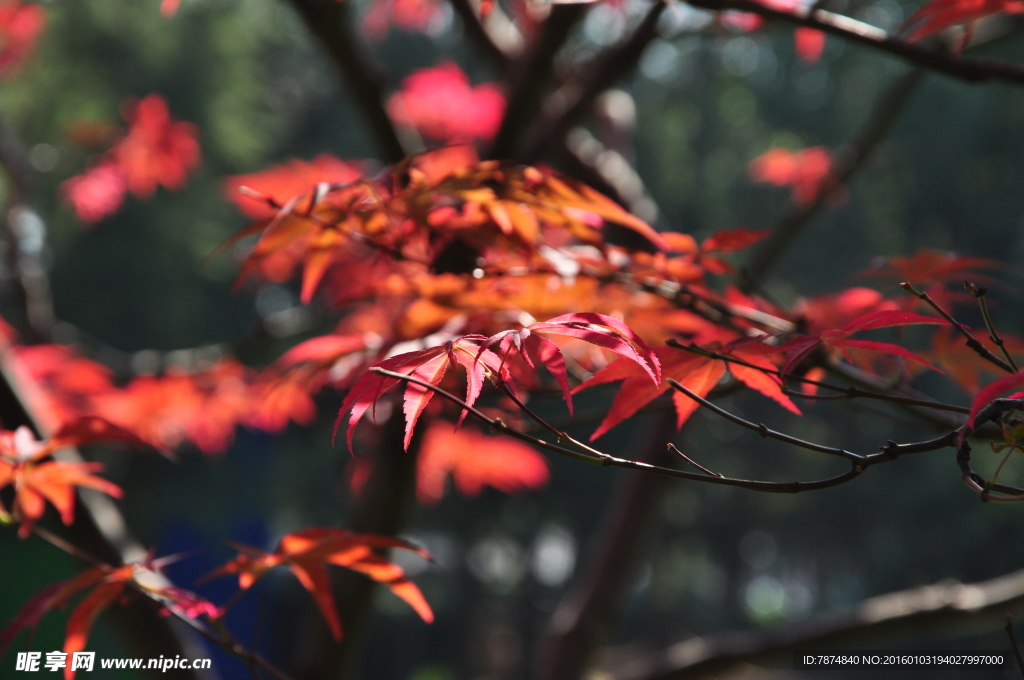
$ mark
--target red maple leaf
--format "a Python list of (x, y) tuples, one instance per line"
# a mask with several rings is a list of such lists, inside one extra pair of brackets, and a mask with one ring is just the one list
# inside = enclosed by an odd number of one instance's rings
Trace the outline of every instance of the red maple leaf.
[(877, 278), (896, 283), (907, 281), (925, 289), (934, 296), (941, 295), (945, 298), (949, 296), (939, 289), (948, 284), (954, 284), (960, 288), (965, 279), (988, 286), (1000, 286), (1001, 282), (982, 272), (989, 270), (1006, 269), (1006, 264), (990, 259), (971, 256), (963, 256), (956, 253), (924, 249), (910, 256), (883, 258), (879, 260), (869, 269), (861, 273), (859, 276)]
[(613, 317), (592, 313), (570, 313), (518, 330), (505, 331), (489, 338), (481, 344), (481, 351), (497, 346), (503, 367), (511, 357), (519, 356), (531, 369), (535, 369), (534, 359), (545, 365), (555, 378), (562, 391), (571, 415), (572, 405), (567, 373), (561, 351), (555, 343), (537, 334), (542, 333), (574, 337), (616, 353), (640, 366), (656, 384), (660, 378), (660, 365), (657, 357), (637, 335), (627, 326)]
[(332, 594), (327, 565), (332, 564), (360, 572), (388, 586), (396, 595), (404, 600), (428, 623), (433, 621), (433, 613), (417, 587), (406, 577), (402, 569), (383, 558), (377, 551), (395, 548), (409, 550), (426, 559), (431, 559), (426, 551), (400, 539), (369, 534), (360, 534), (341, 529), (311, 528), (283, 536), (273, 554), (245, 546), (235, 546), (241, 551), (237, 557), (213, 572), (211, 576), (239, 574), (239, 588), (247, 589), (268, 571), (276, 566), (287, 566), (313, 597), (335, 639), (341, 640), (342, 630)]
[(890, 310), (880, 310), (867, 313), (849, 322), (839, 329), (827, 330), (815, 335), (799, 336), (792, 339), (777, 349), (786, 354), (786, 360), (781, 370), (782, 375), (789, 375), (797, 364), (813, 350), (819, 347), (831, 348), (840, 351), (849, 360), (848, 350), (857, 349), (897, 356), (922, 364), (937, 371), (941, 372), (918, 355), (901, 346), (890, 343), (871, 340), (851, 339), (850, 336), (860, 332), (890, 327), (923, 324), (942, 324), (943, 320), (910, 312)]
[(823, 147), (817, 146), (794, 152), (784, 148), (773, 148), (750, 162), (749, 171), (752, 179), (780, 186), (788, 186), (792, 188), (794, 202), (800, 205), (811, 204), (826, 187), (832, 168), (832, 161), (829, 152)]
[(322, 154), (310, 161), (292, 159), (281, 165), (268, 168), (256, 173), (231, 176), (224, 181), (225, 193), (228, 199), (235, 203), (243, 214), (253, 219), (272, 218), (279, 212), (273, 205), (283, 206), (296, 197), (312, 195), (320, 183), (337, 184), (346, 184), (362, 178), (362, 172), (358, 166), (338, 159), (328, 154)]
[(488, 83), (473, 87), (464, 72), (454, 62), (445, 62), (436, 67), (417, 70), (403, 80), (401, 89), (388, 100), (388, 112), (396, 123), (414, 128), (424, 137), (447, 144), (491, 140), (500, 127), (506, 104), (504, 97), (497, 85)]
[[(504, 384), (514, 385), (511, 376), (495, 354), (479, 346), (484, 336), (466, 336), (436, 347), (397, 355), (381, 361), (376, 367), (414, 377), (433, 385), (439, 385), (449, 368), (464, 367), (467, 377), (466, 405), (472, 406), (481, 392), (485, 375), (500, 376)], [(415, 383), (404, 381), (369, 371), (355, 382), (341, 407), (335, 425), (335, 435), (345, 414), (350, 412), (346, 438), (351, 451), (355, 426), (365, 413), (372, 408), (384, 393), (402, 382), (406, 382), (403, 401), (406, 424), (404, 446), (408, 448), (416, 422), (434, 395), (433, 391)]]
[(17, 0), (4, 0), (0, 5), (0, 77), (8, 77), (24, 62), (34, 49), (37, 37), (43, 30), (46, 20), (45, 10), (40, 5), (21, 2)]
[(454, 430), (450, 424), (437, 422), (427, 430), (418, 456), (417, 497), (422, 504), (434, 504), (443, 497), (446, 479), (450, 473), (459, 492), (471, 496), (478, 495), (484, 486), (490, 486), (509, 494), (541, 487), (547, 483), (549, 476), (547, 460), (531, 447), (509, 436), (489, 436), (471, 429)]
[(172, 120), (167, 103), (161, 95), (151, 94), (133, 104), (126, 105), (125, 119), (130, 126), (127, 134), (109, 153), (123, 173), (129, 191), (139, 198), (149, 198), (160, 184), (170, 190), (178, 190), (186, 184), (188, 172), (199, 164), (201, 154), (195, 126), (191, 123)]
[(965, 32), (958, 42), (958, 50), (964, 49), (969, 41), (976, 21), (987, 16), (1000, 12), (1015, 14), (1024, 12), (1024, 3), (1020, 0), (934, 0), (922, 7), (906, 20), (903, 29), (912, 29), (906, 39), (910, 42), (915, 42), (930, 35), (939, 33), (954, 25), (966, 25)]
[[(665, 379), (675, 379), (703, 398), (719, 383), (727, 370), (739, 381), (775, 401), (792, 412), (799, 414), (799, 410), (783, 392), (781, 380), (773, 374), (777, 368), (766, 356), (778, 352), (779, 348), (766, 345), (757, 340), (741, 339), (722, 346), (712, 342), (706, 349), (735, 357), (747, 363), (762, 367), (764, 371), (687, 351), (663, 347), (655, 350), (662, 363), (662, 374)], [(573, 391), (579, 391), (595, 385), (624, 380), (606, 417), (592, 435), (591, 440), (597, 439), (613, 427), (628, 418), (669, 389), (668, 382), (651, 383), (635, 368), (622, 359), (599, 371)], [(677, 427), (681, 427), (697, 408), (699, 404), (682, 393), (673, 391), (673, 400), (677, 415)]]
[(127, 187), (125, 177), (119, 166), (110, 159), (105, 159), (82, 174), (70, 178), (61, 185), (61, 192), (64, 198), (73, 208), (78, 218), (87, 223), (95, 223), (117, 212), (123, 202)]

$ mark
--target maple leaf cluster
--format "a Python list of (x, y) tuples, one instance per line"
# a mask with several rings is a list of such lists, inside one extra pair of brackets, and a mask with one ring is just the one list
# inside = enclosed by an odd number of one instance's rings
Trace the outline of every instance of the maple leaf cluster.
[[(282, 537), (276, 550), (271, 554), (246, 546), (238, 546), (239, 555), (207, 576), (238, 574), (240, 588), (245, 591), (267, 572), (278, 566), (287, 566), (313, 597), (335, 639), (341, 640), (342, 630), (330, 588), (328, 565), (344, 567), (385, 585), (408, 604), (428, 623), (433, 621), (433, 612), (417, 586), (406, 577), (402, 568), (387, 560), (381, 551), (392, 549), (406, 549), (428, 560), (430, 556), (426, 551), (400, 539), (370, 534), (360, 534), (341, 529), (310, 528)], [(164, 615), (220, 623), (229, 608), (218, 606), (193, 592), (173, 585), (163, 576), (162, 567), (177, 557), (155, 559), (148, 556), (140, 562), (115, 566), (98, 563), (66, 581), (53, 584), (41, 590), (29, 600), (0, 633), (0, 656), (23, 629), (34, 629), (48, 612), (65, 606), (78, 595), (88, 591), (72, 610), (67, 622), (63, 651), (69, 655), (85, 649), (94, 622), (104, 610), (127, 595), (138, 594), (162, 604)], [(64, 669), (64, 680), (74, 680), (75, 672), (68, 665)]]
[(486, 83), (473, 87), (465, 73), (454, 62), (446, 62), (436, 67), (417, 70), (403, 80), (401, 89), (388, 100), (388, 113), (397, 124), (413, 128), (422, 136), (434, 142), (453, 144), (491, 141), (497, 133), (504, 115), (506, 104), (505, 98), (497, 84)]
[[(668, 377), (704, 397), (727, 375), (799, 414), (785, 381), (795, 375), (809, 384), (798, 391), (812, 393), (824, 361), (845, 361), (865, 370), (912, 372), (914, 365), (930, 368), (951, 363), (940, 333), (932, 347), (915, 352), (898, 344), (860, 336), (884, 329), (939, 323), (913, 309), (920, 302), (888, 299), (876, 290), (859, 287), (783, 309), (729, 287), (716, 293), (708, 278), (735, 273), (728, 255), (753, 245), (766, 234), (741, 228), (715, 234), (699, 243), (687, 233), (657, 232), (593, 190), (545, 168), (479, 162), (470, 147), (452, 147), (414, 157), (372, 178), (354, 176), (358, 165), (320, 159), (317, 165), (334, 169), (300, 194), (295, 179), (316, 180), (314, 164), (295, 163), (229, 182), (234, 187), (249, 186), (236, 201), (245, 213), (262, 217), (231, 240), (257, 236), (238, 282), (255, 275), (282, 283), (301, 268), (301, 298), (306, 303), (319, 291), (325, 304), (349, 310), (334, 333), (307, 341), (282, 358), (282, 363), (314, 375), (326, 375), (348, 394), (339, 417), (347, 415), (349, 446), (357, 424), (387, 391), (402, 383), (407, 446), (415, 424), (431, 403), (435, 388), (450, 384), (456, 369), (467, 375), (466, 406), (473, 406), (487, 381), (514, 399), (540, 385), (538, 361), (562, 391), (570, 410), (573, 391), (622, 380), (611, 409), (593, 436), (598, 437), (668, 390)], [(752, 163), (752, 174), (763, 181), (792, 186), (797, 204), (812, 202), (830, 181), (831, 161), (826, 150), (817, 147), (798, 152), (775, 148)], [(986, 260), (923, 252), (913, 258), (895, 258), (867, 273), (873, 277), (905, 276), (933, 288), (940, 299), (955, 299), (946, 284), (992, 265)], [(680, 425), (696, 409), (696, 403), (678, 391), (673, 395)], [(633, 247), (613, 244), (605, 237), (612, 226), (634, 235)], [(658, 345), (669, 338), (684, 338), (705, 354)], [(979, 365), (956, 374), (967, 389), (976, 388)], [(567, 364), (585, 371), (579, 386), (570, 388)], [(423, 498), (437, 498), (437, 490), (420, 492)], [(447, 472), (441, 465), (434, 473), (442, 480)]]
[(160, 376), (138, 376), (122, 386), (115, 385), (109, 370), (103, 365), (76, 355), (72, 349), (57, 344), (14, 347), (14, 366), (28, 384), (34, 384), (37, 390), (29, 396), (35, 410), (50, 424), (57, 426), (87, 415), (102, 417), (156, 447), (172, 449), (187, 441), (206, 453), (220, 453), (230, 444), (239, 425), (270, 432), (282, 432), (290, 421), (308, 425), (317, 413), (308, 387), (294, 380), (282, 380), (276, 370), (254, 371), (231, 359), (224, 359), (207, 368), (192, 372), (170, 369)]
[(15, 431), (0, 431), (0, 490), (12, 486), (16, 495), (10, 513), (0, 504), (0, 517), (9, 518), (20, 522), (19, 536), (23, 538), (30, 534), (34, 525), (44, 514), (47, 500), (57, 509), (64, 524), (69, 526), (74, 518), (75, 488), (91, 488), (115, 497), (121, 497), (121, 488), (91, 473), (102, 471), (103, 467), (100, 463), (68, 462), (51, 459), (54, 453), (64, 447), (85, 445), (100, 442), (114, 442), (146, 446), (137, 436), (100, 418), (91, 416), (77, 419), (60, 428), (46, 441), (40, 443), (28, 427), (24, 426)]
[(159, 95), (151, 94), (138, 101), (123, 102), (123, 117), (129, 126), (127, 132), (90, 168), (83, 173), (67, 180), (61, 187), (62, 194), (81, 220), (91, 224), (110, 216), (119, 209), (128, 191), (141, 200), (150, 198), (159, 185), (173, 191), (183, 188), (187, 181), (188, 173), (199, 165), (201, 154), (195, 126), (191, 123), (172, 120), (166, 101)]
[(830, 154), (824, 147), (811, 147), (796, 152), (783, 148), (773, 148), (750, 162), (749, 167), (750, 176), (753, 180), (780, 186), (787, 186), (791, 187), (794, 204), (805, 206), (815, 201), (822, 192), (830, 188), (832, 161)]

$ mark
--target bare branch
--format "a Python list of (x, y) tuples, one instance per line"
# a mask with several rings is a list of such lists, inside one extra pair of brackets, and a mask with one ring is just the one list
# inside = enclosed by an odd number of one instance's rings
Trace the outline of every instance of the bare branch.
[(681, 642), (654, 656), (632, 660), (612, 675), (615, 680), (688, 680), (716, 676), (740, 664), (765, 662), (796, 649), (807, 648), (825, 648), (864, 639), (881, 639), (890, 644), (896, 636), (919, 630), (924, 626), (942, 629), (970, 624), (980, 629), (991, 629), (1008, 608), (1017, 607), (1024, 603), (1024, 570), (972, 585), (947, 580), (931, 585), (887, 594), (864, 600), (851, 612), (758, 630), (699, 636)]
[(657, 35), (657, 23), (667, 5), (666, 0), (656, 0), (642, 21), (629, 38), (618, 46), (598, 56), (590, 63), (577, 69), (581, 75), (568, 81), (550, 97), (539, 120), (532, 125), (529, 136), (520, 155), (521, 159), (527, 162), (533, 162), (565, 135), (571, 125), (588, 112), (598, 95), (632, 70), (646, 47)]
[(371, 61), (352, 24), (350, 4), (329, 0), (288, 0), (302, 18), (310, 32), (319, 40), (339, 69), (349, 87), (350, 94), (355, 98), (377, 141), (383, 160), (387, 163), (395, 163), (408, 155), (384, 106), (384, 88), (376, 67)]
[(991, 317), (987, 303), (986, 296), (987, 290), (983, 287), (978, 287), (969, 281), (965, 281), (965, 287), (978, 301), (990, 339), (1000, 350), (1004, 358), (1014, 373), (1019, 371), (1017, 364), (1006, 348), (1003, 339), (999, 336)]
[(1010, 373), (1015, 373), (1014, 367), (988, 350), (973, 334), (967, 327), (961, 324), (926, 292), (919, 291), (909, 282), (904, 282), (899, 285), (907, 291), (927, 303), (949, 322), (952, 326), (965, 336), (968, 346), (984, 359)]
[(982, 58), (962, 57), (941, 48), (929, 47), (892, 37), (881, 29), (842, 15), (817, 9), (804, 13), (796, 13), (772, 8), (755, 0), (691, 0), (689, 4), (712, 11), (735, 10), (754, 13), (764, 17), (816, 29), (899, 57), (915, 65), (968, 82), (1002, 81), (1017, 84), (1024, 84), (1024, 66), (1001, 60)]
[(522, 133), (535, 118), (550, 77), (555, 56), (567, 39), (571, 30), (590, 8), (588, 4), (575, 3), (571, 4), (552, 4), (549, 17), (542, 24), (539, 35), (512, 67), (512, 88), (508, 98), (508, 105), (500, 128), (496, 136), (489, 154), (490, 157), (504, 160), (515, 156), (514, 152)]
[(452, 394), (437, 386), (413, 376), (373, 367), (372, 372), (419, 385), (430, 390), (466, 410), (476, 418), (489, 425), (494, 431), (506, 434), (548, 451), (593, 464), (611, 467), (621, 467), (648, 471), (656, 474), (726, 486), (731, 486), (770, 493), (785, 493), (792, 494), (821, 489), (845, 483), (859, 476), (866, 467), (856, 461), (850, 471), (833, 477), (813, 481), (775, 482), (739, 479), (698, 474), (615, 457), (607, 454), (595, 457), (556, 445), (511, 428), (499, 419), (489, 417)]
[[(790, 374), (784, 377), (803, 383), (835, 391), (839, 393), (835, 395), (812, 395), (783, 388), (788, 395), (798, 398), (824, 400), (846, 400), (858, 398), (865, 398), (958, 413), (969, 414), (970, 408), (896, 394), (869, 391), (855, 386), (842, 386)], [(699, 355), (740, 365), (782, 378), (782, 373), (778, 370), (771, 370), (729, 355), (705, 349), (693, 344), (686, 345), (674, 339), (669, 339), (666, 344), (673, 347), (689, 351)]]
[(715, 413), (740, 426), (758, 433), (763, 438), (770, 438), (813, 451), (837, 456), (858, 462), (866, 461), (866, 457), (840, 448), (826, 446), (807, 441), (769, 429), (765, 424), (755, 424), (731, 413), (698, 395), (677, 381), (671, 378), (667, 381), (672, 387)]

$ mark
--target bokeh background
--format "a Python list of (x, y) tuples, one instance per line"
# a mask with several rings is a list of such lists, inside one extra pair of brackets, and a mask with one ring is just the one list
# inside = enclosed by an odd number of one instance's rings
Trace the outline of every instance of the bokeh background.
[[(232, 290), (238, 263), (230, 256), (203, 260), (246, 221), (224, 197), (224, 177), (326, 152), (343, 159), (371, 159), (377, 151), (349, 91), (287, 3), (274, 0), (185, 0), (174, 18), (162, 17), (154, 0), (54, 0), (44, 3), (49, 23), (28, 63), (0, 86), (0, 107), (30, 147), (37, 178), (33, 197), (48, 228), (45, 252), (58, 322), (54, 334), (128, 379), (140, 351), (173, 363), (175, 349), (229, 348), (253, 366), (268, 363), (296, 341), (331, 326), (332, 316), (315, 304), (298, 312), (297, 289), (272, 283)], [(764, 626), (845, 610), (865, 597), (950, 578), (970, 583), (1024, 567), (1024, 517), (1019, 506), (982, 503), (962, 485), (949, 450), (874, 469), (851, 485), (788, 498), (678, 482), (670, 485), (611, 655), (649, 652), (693, 635)], [(660, 211), (657, 224), (703, 237), (726, 227), (769, 228), (790, 204), (788, 191), (750, 181), (747, 163), (773, 146), (838, 148), (861, 128), (874, 103), (909, 68), (899, 60), (830, 38), (818, 63), (806, 64), (794, 54), (792, 29), (774, 25), (753, 33), (708, 27), (709, 15), (677, 3), (665, 13), (656, 39), (612, 100), (633, 131), (616, 142), (638, 171)], [(1017, 271), (1024, 251), (1024, 89), (998, 84), (970, 85), (927, 74), (885, 140), (849, 185), (844, 199), (826, 208), (772, 272), (765, 289), (783, 303), (856, 285), (874, 259), (929, 248), (993, 258), (1009, 265), (993, 303), (1001, 329), (1024, 331)], [(551, 481), (543, 490), (512, 497), (490, 489), (474, 499), (450, 491), (437, 506), (418, 508), (405, 536), (430, 548), (438, 564), (403, 561), (438, 614), (428, 626), (392, 595), (380, 592), (360, 677), (376, 680), (510, 679), (531, 677), (539, 637), (574, 577), (585, 567), (598, 523), (623, 472), (551, 459)], [(324, 393), (316, 424), (276, 437), (240, 429), (229, 452), (211, 457), (185, 448), (178, 466), (150, 456), (109, 456), (108, 474), (127, 491), (120, 505), (133, 531), (159, 554), (189, 553), (167, 573), (184, 587), (231, 555), (224, 538), (269, 549), (282, 534), (310, 525), (344, 525), (348, 509), (347, 452), (329, 442), (340, 394)], [(198, 125), (203, 161), (184, 189), (140, 201), (130, 196), (119, 213), (92, 226), (83, 224), (60, 198), (59, 184), (81, 171), (97, 152), (68, 139), (80, 121), (120, 124), (119, 103), (155, 92), (166, 97), (174, 117)], [(726, 397), (723, 405), (795, 435), (867, 452), (891, 437), (903, 441), (930, 436), (929, 428), (886, 406), (823, 402), (799, 419), (754, 394)], [(810, 478), (831, 469), (823, 462), (698, 412), (678, 439), (722, 472), (773, 478)], [(452, 59), (478, 84), (497, 78), (465, 39), (458, 18), (444, 5), (426, 32), (394, 30), (368, 46), (385, 67), (389, 92), (414, 70)], [(283, 572), (263, 580), (228, 619), (246, 640), (262, 619), (258, 647), (287, 669), (307, 630), (312, 604), (292, 577)], [(22, 541), (0, 532), (0, 622), (8, 619), (31, 593), (78, 567), (37, 539)], [(595, 6), (571, 39), (561, 67), (618, 39), (646, 9), (643, 3), (625, 0), (621, 6)], [(1001, 630), (911, 631), (900, 641), (868, 641), (869, 648), (1007, 649)], [(834, 8), (892, 30), (915, 8), (908, 3), (839, 0)], [(132, 655), (102, 617), (89, 644), (102, 656)], [(605, 437), (604, 449), (629, 451), (649, 422), (642, 417)], [(59, 649), (64, 624), (60, 614), (50, 616), (37, 634), (40, 648)], [(1024, 59), (1024, 41), (1012, 34), (981, 51), (1010, 59)], [(249, 678), (243, 664), (213, 651), (221, 678)], [(198, 587), (209, 598), (223, 602), (234, 589), (229, 578)], [(596, 392), (581, 401), (579, 412), (599, 415), (612, 392)], [(252, 335), (273, 316), (292, 319), (283, 336)], [(770, 677), (855, 677), (835, 672), (798, 674), (784, 659)], [(1002, 670), (920, 674), (916, 677), (1010, 677)], [(946, 400), (968, 397), (938, 379), (924, 385)], [(599, 116), (587, 123), (592, 134), (607, 139), (607, 126)], [(586, 437), (596, 424), (584, 416), (572, 432)], [(565, 416), (560, 402), (540, 406), (553, 417)], [(369, 3), (348, 0), (364, 15)]]

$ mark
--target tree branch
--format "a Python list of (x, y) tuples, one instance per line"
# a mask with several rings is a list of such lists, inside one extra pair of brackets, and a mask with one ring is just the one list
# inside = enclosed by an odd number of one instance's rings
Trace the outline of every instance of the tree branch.
[(758, 630), (695, 637), (676, 644), (654, 656), (632, 660), (610, 676), (617, 680), (691, 680), (717, 675), (740, 664), (765, 662), (795, 649), (818, 648), (848, 644), (864, 639), (880, 639), (890, 643), (895, 636), (917, 633), (921, 627), (945, 628), (970, 624), (986, 630), (1003, 617), (1006, 610), (1024, 604), (1024, 570), (982, 582), (967, 585), (946, 580), (932, 585), (895, 592), (864, 600), (852, 612)]
[(929, 305), (945, 319), (966, 338), (966, 344), (982, 358), (1009, 373), (1015, 373), (1014, 367), (988, 350), (973, 334), (968, 328), (959, 322), (927, 293), (916, 290), (910, 282), (903, 282), (899, 286)]
[[(507, 70), (515, 57), (521, 49), (521, 37), (517, 40), (500, 37), (502, 33), (509, 35), (516, 35), (514, 27), (500, 6), (496, 2), (487, 20), (480, 17), (477, 6), (470, 0), (449, 0), (454, 11), (460, 18), (467, 35), (494, 64), (503, 72)], [(497, 27), (499, 22), (503, 29)]]
[(526, 162), (534, 162), (563, 137), (572, 125), (589, 111), (598, 95), (632, 70), (646, 47), (657, 35), (657, 23), (667, 5), (666, 0), (656, 0), (642, 21), (629, 38), (618, 46), (602, 54), (578, 69), (579, 76), (570, 80), (548, 99), (541, 116), (531, 127), (530, 134), (519, 157)]
[(543, 22), (538, 37), (513, 66), (512, 87), (508, 97), (508, 106), (488, 157), (504, 160), (515, 157), (515, 150), (521, 134), (534, 119), (541, 102), (543, 93), (552, 72), (552, 63), (558, 51), (566, 41), (571, 30), (589, 9), (589, 5), (584, 3), (552, 4), (550, 16)]
[(1002, 81), (1017, 84), (1024, 84), (1024, 66), (1001, 60), (982, 58), (962, 57), (941, 48), (927, 47), (890, 36), (881, 29), (842, 15), (814, 8), (805, 13), (796, 13), (772, 8), (755, 0), (690, 0), (690, 5), (713, 11), (736, 10), (753, 13), (767, 18), (816, 29), (899, 57), (917, 66), (968, 82)]
[(376, 67), (371, 61), (352, 25), (350, 4), (329, 0), (288, 0), (303, 19), (309, 31), (319, 40), (339, 69), (349, 87), (350, 94), (355, 98), (377, 141), (384, 163), (395, 163), (408, 155), (384, 106), (384, 89)]
[(542, 449), (588, 463), (608, 467), (619, 467), (642, 470), (657, 474), (718, 485), (730, 486), (769, 493), (785, 493), (792, 494), (832, 487), (845, 483), (859, 476), (867, 467), (892, 460), (903, 454), (939, 449), (951, 444), (954, 433), (929, 442), (901, 445), (890, 442), (882, 448), (885, 455), (873, 454), (853, 461), (849, 471), (833, 477), (810, 481), (778, 482), (751, 480), (699, 474), (617, 457), (591, 449), (598, 455), (591, 455), (557, 445), (511, 428), (499, 419), (490, 417), (440, 387), (411, 375), (394, 372), (373, 366), (369, 371), (385, 376), (424, 387), (466, 410), (469, 414), (490, 426), (494, 431), (506, 434)]
[[(657, 511), (667, 486), (668, 478), (632, 472), (622, 479), (613, 499), (607, 505), (592, 555), (584, 562), (586, 569), (552, 615), (542, 648), (537, 673), (538, 680), (577, 680), (590, 668), (599, 646), (605, 643), (621, 617), (622, 610), (635, 582), (636, 575), (657, 526)], [(663, 443), (674, 435), (675, 413), (664, 412), (648, 416), (645, 441), (639, 447), (644, 461), (653, 464), (670, 464), (672, 460)]]

